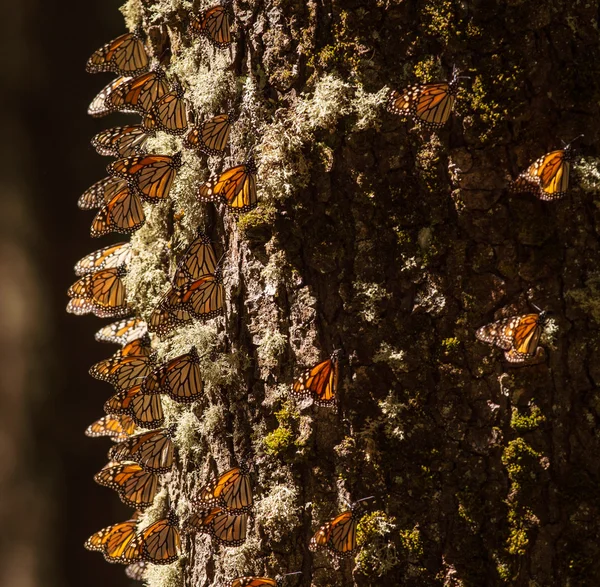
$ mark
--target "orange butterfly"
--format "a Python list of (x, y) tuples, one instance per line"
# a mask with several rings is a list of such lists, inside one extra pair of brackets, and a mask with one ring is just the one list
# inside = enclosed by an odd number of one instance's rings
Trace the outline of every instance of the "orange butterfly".
[(90, 73), (107, 72), (111, 71), (123, 75), (136, 75), (145, 72), (148, 68), (149, 60), (142, 41), (138, 33), (135, 32), (122, 35), (108, 43), (93, 53), (86, 65), (86, 71)]
[(121, 464), (115, 463), (110, 463), (94, 476), (94, 480), (100, 485), (107, 487), (116, 491), (122, 502), (135, 508), (143, 509), (152, 505), (155, 496), (158, 491), (160, 484), (159, 476), (153, 473), (143, 470), (138, 464), (132, 463)]
[(387, 107), (390, 112), (400, 115), (409, 115), (413, 120), (429, 129), (437, 129), (443, 127), (448, 120), (452, 111), (459, 88), (459, 81), (458, 70), (454, 67), (451, 79), (445, 82), (426, 84), (418, 84), (408, 87), (403, 92), (394, 91), (390, 94)]
[(170, 564), (179, 558), (181, 550), (181, 540), (178, 528), (179, 522), (179, 518), (173, 510), (170, 510), (166, 518), (161, 519), (142, 530), (139, 535), (139, 539), (141, 546), (142, 558), (149, 563), (163, 565)]
[(177, 171), (182, 165), (181, 152), (172, 156), (160, 155), (150, 155), (120, 159), (110, 164), (107, 168), (108, 175), (128, 180), (129, 186), (145, 200), (151, 202), (155, 202), (167, 198)]
[(192, 347), (189, 353), (176, 357), (156, 369), (144, 379), (142, 386), (143, 394), (155, 394), (162, 393), (166, 394), (172, 399), (180, 403), (191, 403), (197, 400), (203, 392), (203, 384), (199, 364), (199, 358), (196, 348)]
[(119, 267), (120, 265), (127, 266), (131, 258), (131, 247), (130, 243), (118, 243), (103, 248), (90, 254), (78, 261), (75, 267), (75, 274), (78, 276), (83, 276), (100, 270)]
[[(85, 548), (89, 550), (102, 552), (108, 562), (134, 562), (141, 558), (141, 551), (131, 548), (131, 543), (136, 539), (138, 519), (131, 519), (124, 522), (114, 524), (95, 533), (84, 544)], [(127, 551), (127, 561), (123, 561), (123, 557)]]
[(130, 311), (127, 305), (125, 286), (122, 280), (126, 273), (126, 269), (121, 267), (102, 270), (84, 276), (69, 288), (68, 293), (69, 297), (73, 298), (67, 307), (67, 311), (76, 314), (94, 313), (97, 317), (122, 317)]
[(221, 155), (225, 149), (228, 141), (231, 127), (232, 118), (232, 114), (220, 114), (203, 122), (200, 127), (193, 127), (186, 136), (183, 143), (186, 148), (193, 150), (198, 150), (207, 155), (214, 156)]
[(207, 275), (197, 280), (186, 283), (179, 287), (173, 286), (162, 299), (159, 305), (159, 309), (167, 311), (178, 320), (185, 320), (188, 315), (195, 318), (206, 320), (222, 315), (224, 310), (224, 289), (221, 275), (218, 271), (215, 275)]
[(209, 534), (220, 544), (227, 546), (239, 546), (243, 544), (246, 539), (248, 520), (248, 513), (237, 514), (228, 512), (220, 507), (216, 507), (209, 510), (194, 514), (186, 521), (185, 528), (185, 532), (194, 532), (196, 531)]
[(292, 390), (292, 395), (299, 398), (312, 397), (317, 405), (328, 407), (335, 404), (339, 375), (338, 361), (339, 363), (339, 351), (335, 351), (330, 358), (318, 364), (311, 369), (307, 371), (293, 383)]
[(361, 502), (370, 499), (374, 497), (368, 497), (360, 500), (351, 505), (350, 510), (343, 512), (321, 527), (311, 539), (309, 547), (311, 551), (326, 549), (337, 558), (346, 558), (352, 556), (357, 549), (356, 536), (356, 530), (359, 520), (356, 514), (356, 506)]
[(174, 446), (171, 439), (174, 434), (174, 428), (168, 428), (144, 432), (131, 437), (113, 446), (108, 453), (108, 458), (113, 461), (121, 462), (126, 461), (132, 461), (141, 465), (145, 470), (156, 473), (165, 473), (170, 471), (172, 467), (174, 454)]
[(538, 314), (525, 314), (503, 319), (486, 325), (477, 330), (476, 336), (479, 340), (498, 347), (505, 351), (505, 357), (507, 361), (515, 363), (523, 362), (535, 356), (540, 338), (547, 320), (547, 313), (542, 311)]
[[(124, 84), (132, 79), (131, 77), (118, 77), (106, 86), (97, 94), (88, 107), (87, 113), (91, 116), (96, 118), (105, 116), (115, 111), (116, 107), (112, 103), (113, 94)], [(136, 111), (132, 109), (122, 109), (121, 112), (126, 113), (133, 113)]]
[(95, 340), (101, 342), (105, 342), (117, 344), (124, 346), (136, 339), (142, 338), (147, 332), (147, 326), (145, 322), (139, 318), (128, 318), (105, 326), (98, 331), (95, 335)]
[(164, 71), (158, 67), (157, 69), (131, 79), (122, 83), (111, 92), (109, 94), (106, 99), (109, 108), (125, 113), (134, 112), (146, 113), (150, 111), (154, 103), (170, 90), (169, 89)]
[(86, 429), (85, 434), (90, 437), (96, 437), (107, 436), (115, 442), (124, 440), (136, 432), (136, 427), (135, 423), (129, 415), (108, 415), (101, 418), (93, 423)]
[(110, 128), (95, 135), (90, 142), (99, 155), (117, 157), (115, 158), (127, 157), (146, 154), (144, 146), (149, 136), (153, 136), (152, 132), (140, 125), (130, 125), (118, 127)]
[(246, 464), (242, 463), (241, 467), (235, 467), (225, 472), (214, 482), (208, 485), (202, 489), (200, 498), (195, 504), (196, 508), (202, 510), (207, 510), (215, 507), (219, 507), (231, 513), (248, 513), (252, 510), (253, 502), (252, 490), (250, 480), (249, 470)]
[(85, 210), (98, 208), (109, 202), (118, 193), (123, 189), (127, 187), (127, 182), (119, 178), (107, 177), (98, 181), (85, 191), (80, 197), (77, 203), (79, 208)]
[(510, 187), (514, 193), (531, 193), (544, 201), (552, 201), (566, 196), (569, 183), (570, 168), (574, 158), (574, 153), (571, 145), (573, 141), (563, 148), (547, 153), (535, 161), (513, 181)]
[(192, 18), (190, 24), (190, 34), (197, 36), (205, 36), (216, 48), (227, 48), (232, 42), (230, 27), (229, 5), (224, 6), (218, 5), (205, 11), (200, 18)]
[(117, 193), (113, 196), (111, 200), (101, 207), (92, 223), (90, 231), (91, 236), (95, 238), (114, 232), (122, 234), (131, 234), (136, 231), (145, 224), (145, 215), (141, 200), (125, 182), (125, 186)]
[(221, 173), (217, 179), (209, 181), (201, 185), (198, 192), (198, 198), (201, 203), (223, 200), (232, 211), (239, 213), (250, 211), (258, 205), (256, 189), (256, 180), (257, 168), (253, 158), (249, 157), (245, 163), (231, 168)]
[(125, 414), (129, 415), (138, 426), (147, 429), (153, 429), (160, 428), (164, 422), (164, 415), (160, 396), (156, 394), (143, 394), (140, 383), (116, 394), (107, 400), (104, 405), (104, 409), (106, 413), (116, 415)]
[(174, 286), (182, 286), (188, 282), (197, 280), (203, 277), (215, 274), (217, 270), (217, 262), (215, 252), (210, 239), (203, 232), (198, 231), (198, 236), (190, 245), (179, 260), (173, 280)]
[(180, 84), (176, 82), (171, 91), (165, 94), (154, 103), (145, 118), (142, 126), (149, 131), (153, 131), (160, 130), (175, 135), (181, 135), (186, 132), (188, 125), (188, 111), (189, 107), (184, 97), (184, 91)]
[(226, 583), (224, 587), (281, 587), (283, 583), (283, 578), (292, 575), (303, 574), (300, 572), (295, 572), (289, 573), (275, 579), (264, 577), (248, 576), (240, 577)]

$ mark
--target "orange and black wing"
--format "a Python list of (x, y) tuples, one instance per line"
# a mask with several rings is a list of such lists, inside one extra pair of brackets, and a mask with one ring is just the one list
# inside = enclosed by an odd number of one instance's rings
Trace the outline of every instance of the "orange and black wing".
[(158, 564), (163, 565), (170, 564), (179, 558), (181, 550), (181, 540), (178, 528), (178, 516), (171, 510), (167, 517), (159, 520), (142, 530), (140, 534), (141, 538), (141, 544), (142, 556), (144, 560), (152, 564)]
[(81, 259), (75, 266), (75, 274), (78, 276), (83, 276), (100, 270), (118, 267), (122, 265), (128, 266), (131, 256), (131, 247), (130, 243), (119, 243), (102, 248), (92, 253)]
[[(112, 102), (112, 95), (125, 83), (132, 79), (131, 77), (123, 77), (121, 76), (112, 81), (99, 92), (94, 98), (90, 104), (87, 111), (89, 115), (96, 118), (105, 116), (117, 110), (116, 109)], [(121, 112), (132, 113), (136, 110), (128, 110), (126, 109)]]
[(121, 75), (137, 75), (147, 71), (149, 64), (149, 60), (143, 43), (138, 34), (135, 32), (122, 35), (108, 43), (93, 53), (86, 65), (86, 71), (90, 73), (107, 72), (111, 71)]
[(227, 587), (278, 587), (278, 582), (274, 579), (264, 577), (248, 576), (235, 578), (224, 585)]
[(258, 205), (256, 186), (256, 180), (257, 168), (253, 158), (249, 158), (244, 164), (233, 167), (221, 173), (216, 180), (212, 180), (201, 185), (199, 189), (198, 198), (201, 202), (207, 202), (221, 200), (234, 212), (246, 212), (251, 210)]
[(90, 311), (99, 317), (118, 317), (123, 316), (129, 312), (127, 304), (125, 286), (122, 280), (125, 274), (124, 267), (118, 267), (99, 271), (84, 276), (70, 287), (68, 291), (69, 297), (85, 301)]
[(99, 155), (121, 158), (145, 154), (145, 150), (144, 146), (149, 136), (153, 136), (147, 129), (140, 125), (127, 125), (129, 126), (116, 127), (105, 130), (95, 135), (90, 142)]
[(91, 237), (97, 238), (113, 232), (121, 234), (131, 234), (136, 231), (145, 224), (146, 219), (141, 200), (126, 183), (125, 186), (117, 193), (112, 198), (109, 202), (100, 208), (93, 221), (90, 230)]
[(184, 140), (184, 146), (189, 149), (198, 150), (207, 155), (213, 156), (217, 156), (222, 154), (226, 148), (229, 137), (231, 126), (231, 116), (228, 114), (221, 114), (207, 120), (199, 127), (192, 128)]
[(160, 429), (142, 433), (134, 436), (113, 446), (110, 450), (108, 454), (109, 459), (120, 462), (129, 460), (140, 464), (145, 470), (156, 473), (165, 473), (171, 470), (173, 462), (174, 448), (171, 438), (173, 432), (169, 429)]
[(310, 545), (311, 550), (327, 549), (335, 556), (339, 558), (343, 558), (351, 556), (355, 551), (357, 547), (356, 538), (357, 519), (352, 511), (348, 510), (340, 514), (324, 525), (317, 531), (311, 540)]
[(135, 463), (116, 464), (110, 463), (94, 476), (94, 480), (99, 484), (114, 490), (118, 493), (120, 498), (125, 504), (138, 509), (143, 509), (149, 507), (152, 503), (160, 485), (160, 481), (159, 476), (154, 473), (146, 471), (139, 465)]
[(135, 423), (129, 415), (107, 415), (94, 422), (86, 429), (85, 434), (90, 437), (101, 437), (106, 436), (115, 442), (118, 442), (126, 439), (130, 436), (135, 433), (137, 429)]
[(195, 531), (209, 534), (220, 544), (227, 546), (239, 546), (245, 542), (247, 533), (248, 517), (247, 513), (236, 514), (230, 513), (220, 507), (216, 507), (209, 510), (194, 514), (186, 521), (186, 528), (189, 533)]
[(193, 35), (200, 35), (206, 37), (216, 48), (226, 48), (232, 43), (232, 39), (230, 29), (230, 20), (229, 7), (218, 5), (210, 8), (204, 12), (200, 18), (193, 18), (190, 24), (190, 30)]
[(176, 174), (182, 163), (181, 154), (178, 153), (172, 156), (162, 155), (150, 155), (120, 159), (110, 164), (107, 168), (108, 175), (124, 179), (128, 182), (129, 186), (145, 200), (151, 202), (156, 202), (167, 198)]
[(119, 112), (138, 112), (144, 114), (149, 112), (154, 104), (164, 95), (169, 91), (169, 89), (164, 72), (160, 69), (158, 69), (126, 81), (113, 90), (106, 99), (108, 107)]
[(80, 209), (86, 210), (99, 208), (112, 200), (113, 197), (127, 187), (127, 183), (122, 179), (111, 177), (106, 177), (94, 184), (81, 195), (77, 203)]
[(138, 384), (125, 391), (121, 391), (110, 398), (105, 402), (104, 407), (105, 412), (109, 414), (118, 415), (125, 414), (130, 416), (136, 425), (146, 429), (153, 429), (160, 428), (164, 423), (164, 415), (160, 396), (155, 394), (144, 394), (141, 389), (141, 385)]
[(511, 185), (512, 191), (519, 193), (532, 193), (542, 200), (549, 201), (559, 199), (565, 196), (568, 190), (571, 159), (570, 152), (567, 148), (550, 152), (540, 158), (530, 165), (528, 169), (521, 173)]
[(179, 260), (173, 280), (174, 285), (179, 287), (190, 281), (195, 281), (205, 276), (212, 275), (217, 271), (217, 262), (215, 252), (210, 239), (204, 233), (199, 233), (198, 237), (193, 241)]
[(332, 406), (336, 401), (336, 395), (339, 375), (338, 366), (338, 359), (336, 353), (328, 359), (318, 364), (314, 367), (306, 372), (292, 384), (292, 395), (298, 397), (312, 397), (317, 405), (326, 406)]
[(173, 90), (165, 94), (154, 103), (145, 118), (143, 124), (144, 128), (152, 132), (158, 130), (166, 132), (175, 135), (182, 135), (187, 131), (188, 125), (188, 112), (189, 106), (184, 97), (184, 91), (180, 85), (176, 84)]
[(124, 346), (136, 339), (142, 338), (147, 332), (147, 326), (145, 322), (139, 318), (134, 317), (115, 322), (103, 327), (95, 335), (95, 340), (101, 342), (105, 342), (117, 344)]

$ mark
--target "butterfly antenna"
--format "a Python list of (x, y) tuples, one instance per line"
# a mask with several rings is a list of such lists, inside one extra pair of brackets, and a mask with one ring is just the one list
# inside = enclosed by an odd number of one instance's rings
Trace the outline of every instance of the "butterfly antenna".
[(530, 302), (530, 305), (540, 313), (544, 312), (543, 311), (542, 309), (537, 306), (537, 305), (532, 302)]
[(281, 576), (284, 577), (285, 577), (289, 576), (302, 574), (302, 571), (297, 571), (295, 572), (287, 573)]
[(352, 506), (353, 507), (362, 502), (365, 501), (373, 499), (375, 499), (375, 496), (371, 496), (363, 498), (362, 498), (353, 503)]

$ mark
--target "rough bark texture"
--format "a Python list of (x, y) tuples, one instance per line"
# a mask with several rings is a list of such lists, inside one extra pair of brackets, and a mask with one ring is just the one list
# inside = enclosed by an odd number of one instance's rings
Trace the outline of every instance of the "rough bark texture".
[[(235, 549), (214, 548), (209, 538), (198, 537), (178, 564), (149, 571), (150, 585), (218, 585), (238, 574), (304, 571), (288, 585), (490, 585), (599, 585), (598, 419), (600, 415), (598, 331), (600, 284), (597, 266), (599, 217), (594, 200), (600, 180), (596, 149), (600, 96), (598, 84), (598, 6), (593, 2), (548, 0), (286, 1), (235, 2), (236, 42), (231, 56), (185, 34), (188, 11), (206, 8), (211, 2), (129, 0), (123, 9), (129, 28), (140, 24), (150, 36), (155, 56), (171, 46), (169, 72), (178, 74), (199, 112), (214, 115), (233, 102), (243, 112), (232, 133), (231, 165), (240, 162), (252, 146), (259, 166), (260, 208), (238, 219), (194, 202), (195, 185), (222, 163), (187, 154), (170, 204), (154, 208), (145, 227), (131, 239), (139, 253), (127, 278), (133, 302), (146, 317), (167, 283), (168, 251), (190, 239), (197, 224), (205, 227), (223, 249), (227, 304), (226, 320), (184, 328), (159, 346), (162, 357), (176, 356), (193, 345), (220, 353), (215, 363), (206, 358), (207, 401), (193, 411), (173, 406), (168, 418), (178, 422), (179, 472), (171, 476), (167, 488), (181, 515), (211, 471), (221, 471), (249, 454), (255, 466), (256, 515), (245, 546)], [(386, 90), (445, 78), (455, 63), (466, 76), (454, 116), (443, 131), (431, 134), (384, 111)], [(535, 365), (511, 369), (496, 350), (475, 341), (473, 330), (497, 317), (530, 311), (529, 301), (552, 311), (545, 356)], [(507, 180), (540, 155), (584, 132), (569, 197), (554, 204), (506, 193)], [(359, 538), (366, 543), (354, 563), (335, 564), (326, 556), (307, 551), (311, 533), (350, 502), (369, 495), (378, 497), (366, 507)], [(343, 352), (339, 411), (296, 404), (286, 395), (294, 377), (339, 347)], [(180, 147), (175, 139), (160, 137), (153, 142), (154, 152), (171, 153)], [(166, 495), (163, 491), (147, 518), (163, 513)], [(186, 214), (178, 223), (168, 220), (180, 209)]]

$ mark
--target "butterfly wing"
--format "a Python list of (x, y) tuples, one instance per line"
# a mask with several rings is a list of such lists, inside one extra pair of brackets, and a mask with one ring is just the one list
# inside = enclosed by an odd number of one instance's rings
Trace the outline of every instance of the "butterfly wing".
[(232, 42), (230, 30), (230, 25), (228, 9), (226, 7), (217, 5), (205, 11), (199, 19), (192, 19), (190, 26), (192, 34), (205, 36), (216, 48), (227, 48)]
[(85, 210), (99, 208), (110, 201), (117, 194), (127, 187), (126, 182), (122, 179), (110, 177), (106, 177), (94, 184), (81, 195), (77, 203), (79, 208)]
[(122, 265), (128, 265), (131, 257), (131, 247), (130, 243), (118, 243), (103, 248), (88, 255), (75, 264), (75, 275), (81, 276), (105, 269), (118, 267)]
[(110, 156), (118, 158), (140, 155), (145, 153), (144, 145), (150, 135), (148, 130), (140, 125), (130, 125), (128, 126), (116, 127), (108, 129), (97, 134), (92, 138), (91, 143), (99, 155)]
[(171, 511), (166, 518), (157, 521), (143, 530), (141, 534), (142, 553), (143, 559), (150, 563), (163, 565), (170, 564), (179, 558), (181, 549), (181, 541), (178, 526), (178, 519), (174, 512)]
[(156, 474), (145, 471), (137, 464), (131, 463), (124, 464), (110, 464), (106, 466), (98, 473), (94, 476), (94, 480), (99, 484), (114, 490), (118, 493), (120, 498), (125, 504), (138, 509), (143, 509), (152, 505), (155, 496), (159, 488), (160, 480)]
[[(93, 99), (88, 108), (87, 113), (91, 116), (96, 118), (105, 116), (115, 111), (116, 109), (112, 103), (113, 94), (124, 84), (132, 79), (131, 77), (125, 77), (121, 76), (112, 81), (99, 92)], [(123, 112), (132, 113), (136, 111), (126, 109), (121, 111)]]
[(209, 238), (205, 234), (200, 233), (187, 249), (178, 263), (173, 282), (177, 286), (183, 286), (186, 282), (197, 280), (205, 276), (214, 274), (217, 269), (217, 261), (213, 246)]
[(190, 529), (210, 534), (218, 543), (227, 546), (239, 546), (246, 541), (248, 513), (236, 514), (232, 514), (219, 507), (214, 507), (210, 511), (192, 515), (188, 521), (187, 526)]
[(120, 112), (139, 112), (144, 114), (150, 111), (154, 103), (169, 91), (164, 72), (158, 69), (134, 78), (122, 83), (110, 93), (107, 98), (109, 107)]
[(109, 324), (100, 329), (95, 335), (95, 340), (101, 342), (105, 342), (117, 344), (124, 346), (136, 339), (144, 337), (147, 333), (147, 326), (145, 322), (139, 318), (129, 318)]
[(231, 117), (227, 114), (220, 114), (204, 122), (199, 129), (195, 129), (195, 135), (191, 136), (186, 142), (186, 147), (197, 149), (209, 156), (217, 156), (222, 154), (226, 147), (229, 137), (231, 126)]
[(198, 194), (198, 199), (202, 202), (207, 202), (222, 199), (232, 211), (240, 213), (250, 211), (258, 205), (256, 189), (256, 179), (257, 169), (253, 159), (251, 158), (244, 164), (230, 168), (221, 174), (216, 181), (210, 181), (200, 186)]
[(122, 267), (103, 270), (84, 276), (69, 288), (68, 293), (69, 297), (82, 299), (87, 301), (96, 315), (100, 317), (119, 317), (128, 312), (125, 287), (122, 278), (125, 273)]
[(90, 437), (97, 437), (106, 436), (110, 437), (113, 441), (118, 442), (124, 440), (136, 432), (136, 425), (129, 415), (107, 415), (94, 422), (86, 429), (85, 434)]
[(133, 157), (121, 159), (114, 162), (107, 167), (108, 175), (126, 179), (130, 186), (144, 199), (151, 202), (155, 202), (167, 198), (177, 171), (181, 166), (182, 162), (180, 153), (173, 156), (159, 155), (149, 155), (141, 157)]
[(115, 195), (108, 203), (99, 210), (91, 225), (90, 233), (92, 237), (97, 238), (113, 232), (124, 234), (131, 234), (136, 231), (145, 224), (145, 215), (141, 200), (129, 187), (125, 186), (122, 190)]
[(309, 546), (311, 550), (327, 549), (338, 558), (344, 558), (352, 555), (356, 548), (356, 532), (357, 520), (351, 511), (345, 511), (337, 516), (329, 522), (322, 526), (312, 538)]
[(171, 470), (173, 462), (174, 448), (171, 438), (171, 431), (167, 428), (153, 431), (146, 432), (133, 436), (126, 440), (113, 446), (110, 450), (108, 456), (110, 460), (121, 461), (131, 460), (141, 465), (145, 470), (156, 473), (165, 473)]
[(136, 33), (126, 33), (111, 41), (93, 53), (86, 65), (86, 71), (90, 73), (106, 72), (111, 71), (123, 75), (136, 75), (145, 72), (148, 68), (149, 60), (142, 41)]
[(246, 576), (244, 577), (240, 577), (226, 583), (225, 587), (277, 587), (278, 585), (277, 581), (271, 578), (263, 577)]
[(339, 373), (337, 356), (333, 356), (328, 359), (320, 363), (305, 373), (295, 381), (292, 387), (292, 395), (299, 397), (312, 397), (317, 405), (326, 406), (330, 406), (335, 404)]
[(144, 120), (143, 127), (150, 131), (160, 130), (175, 135), (182, 135), (187, 131), (188, 123), (188, 105), (183, 97), (183, 92), (179, 86), (174, 90), (165, 94), (155, 102)]
[(148, 563), (145, 561), (139, 561), (134, 563), (133, 563), (126, 567), (125, 572), (126, 576), (130, 579), (136, 581), (143, 581), (145, 578), (145, 571), (146, 573)]
[(509, 352), (507, 358), (512, 362), (518, 362), (533, 356), (536, 352), (543, 328), (539, 314), (526, 314), (510, 317), (484, 326), (476, 332), (476, 337), (484, 342), (494, 345)]

